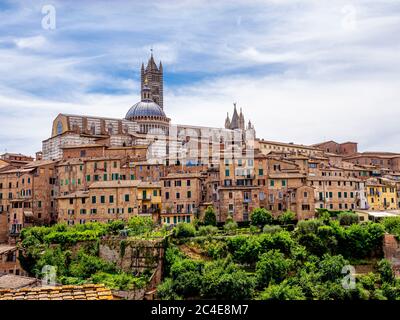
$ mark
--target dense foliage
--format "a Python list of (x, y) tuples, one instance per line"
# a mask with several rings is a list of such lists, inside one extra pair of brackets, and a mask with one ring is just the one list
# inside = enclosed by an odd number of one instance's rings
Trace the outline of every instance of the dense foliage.
[[(233, 233), (225, 226), (217, 232), (216, 228), (200, 227), (189, 240), (178, 242), (167, 250), (165, 280), (158, 288), (159, 299), (186, 299), (191, 298), (216, 299), (303, 300), (307, 299), (334, 300), (387, 299), (400, 299), (400, 280), (396, 279), (389, 261), (383, 259), (382, 246), (384, 233), (389, 232), (400, 235), (400, 218), (388, 218), (379, 223), (367, 222), (359, 223), (352, 212), (330, 212), (326, 210), (320, 212), (317, 219), (298, 222), (293, 231), (286, 226), (295, 222), (293, 215), (288, 212), (274, 220), (265, 209), (255, 209), (251, 217), (252, 227), (245, 229), (238, 229)], [(350, 273), (359, 264), (365, 265), (371, 272), (357, 275), (353, 278)], [(182, 244), (203, 254), (191, 258), (179, 249)], [(233, 222), (228, 220), (225, 225)]]
[(129, 220), (127, 224), (123, 221), (117, 220), (107, 223), (90, 223), (73, 226), (68, 226), (64, 224), (59, 224), (49, 227), (33, 227), (22, 230), (20, 244), (21, 254), (19, 258), (22, 266), (30, 275), (42, 278), (44, 266), (51, 266), (56, 268), (57, 282), (65, 284), (104, 283), (110, 288), (125, 290), (143, 287), (147, 281), (147, 276), (136, 276), (120, 271), (114, 264), (101, 259), (99, 255), (99, 242), (102, 237), (108, 235), (117, 235), (123, 230), (127, 230), (130, 235), (136, 236), (150, 233), (154, 231), (154, 224), (150, 218), (133, 217)]

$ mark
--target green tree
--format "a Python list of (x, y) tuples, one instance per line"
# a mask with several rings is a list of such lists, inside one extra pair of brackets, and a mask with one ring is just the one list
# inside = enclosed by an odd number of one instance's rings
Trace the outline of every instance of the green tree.
[(342, 274), (342, 271), (344, 266), (349, 264), (349, 262), (348, 261), (344, 259), (342, 255), (338, 255), (332, 256), (328, 254), (325, 254), (322, 258), (318, 265), (320, 276), (321, 281), (325, 282), (328, 281), (335, 281), (339, 279), (343, 278), (344, 274)]
[(294, 222), (296, 218), (296, 214), (293, 212), (289, 210), (288, 210), (284, 212), (278, 217), (278, 222), (279, 220), (280, 224), (285, 225), (289, 224), (294, 223)]
[(263, 291), (260, 294), (258, 298), (260, 300), (305, 300), (306, 298), (302, 291), (301, 287), (296, 285), (291, 287), (286, 280), (279, 284), (273, 284), (269, 286)]
[(216, 226), (217, 223), (215, 211), (213, 207), (209, 205), (205, 211), (204, 220), (204, 225), (207, 225)]
[(287, 276), (289, 271), (292, 264), (291, 259), (286, 259), (282, 253), (277, 250), (271, 250), (261, 255), (259, 260), (256, 265), (256, 274), (259, 288), (267, 287), (271, 281), (278, 283), (282, 281)]
[(220, 260), (216, 261), (210, 262), (205, 265), (201, 288), (201, 298), (210, 299), (246, 300), (251, 298), (253, 294), (255, 285), (255, 279), (253, 277), (242, 270), (228, 260)]
[(377, 265), (378, 269), (382, 282), (390, 283), (394, 283), (395, 279), (395, 276), (390, 262), (386, 259), (383, 259), (379, 261)]
[(252, 225), (262, 227), (267, 224), (271, 224), (273, 220), (273, 217), (271, 213), (264, 208), (255, 208), (252, 212), (250, 217)]

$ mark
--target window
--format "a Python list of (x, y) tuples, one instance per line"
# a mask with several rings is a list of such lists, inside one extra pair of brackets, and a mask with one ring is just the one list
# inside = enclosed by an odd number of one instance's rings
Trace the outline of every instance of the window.
[(113, 167), (116, 168), (117, 168), (117, 162), (115, 160), (113, 163)]
[(304, 192), (304, 198), (307, 198), (308, 196), (308, 192)]
[(99, 175), (94, 175), (94, 181), (99, 181)]
[(93, 214), (97, 214), (97, 209), (93, 208), (92, 208), (90, 213)]
[(274, 185), (274, 180), (270, 180), (270, 186), (273, 187)]
[(89, 182), (90, 180), (90, 175), (87, 175), (86, 177), (86, 181)]
[(282, 180), (282, 187), (285, 187), (286, 185), (286, 180)]
[(169, 192), (165, 192), (165, 198), (168, 199), (169, 199)]
[(342, 192), (338, 192), (338, 198), (342, 198)]
[(225, 171), (225, 176), (230, 176), (230, 171), (231, 170), (227, 169)]
[(156, 197), (157, 195), (157, 190), (153, 190), (153, 196)]
[(178, 191), (176, 194), (176, 198), (179, 199), (180, 199), (180, 193)]
[(182, 186), (181, 185), (181, 181), (180, 180), (176, 180), (175, 182), (175, 186), (178, 187)]
[(263, 169), (259, 169), (258, 172), (259, 176), (262, 176), (263, 174)]
[(86, 214), (86, 209), (80, 209), (80, 214)]
[(129, 194), (125, 194), (125, 201), (128, 202), (129, 202)]
[(92, 196), (92, 204), (95, 204), (96, 202), (96, 196)]
[(101, 203), (104, 204), (105, 202), (105, 196), (101, 196)]
[(107, 174), (105, 174), (107, 173), (103, 174), (103, 181), (107, 181)]
[(109, 197), (109, 203), (114, 203), (114, 197), (115, 196), (111, 195)]
[[(191, 191), (187, 191), (187, 198), (191, 198)], [(393, 200), (393, 199), (392, 198), (392, 200)]]
[(73, 199), (71, 197), (69, 200), (70, 205), (74, 204), (73, 203)]

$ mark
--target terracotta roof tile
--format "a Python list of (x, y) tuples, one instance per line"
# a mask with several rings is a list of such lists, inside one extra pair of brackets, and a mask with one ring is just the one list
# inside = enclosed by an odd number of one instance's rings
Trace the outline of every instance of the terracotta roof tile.
[(111, 290), (101, 284), (97, 285), (92, 285), (73, 286), (73, 285), (54, 287), (38, 287), (34, 288), (12, 289), (4, 289), (0, 290), (0, 300), (110, 300), (114, 299)]

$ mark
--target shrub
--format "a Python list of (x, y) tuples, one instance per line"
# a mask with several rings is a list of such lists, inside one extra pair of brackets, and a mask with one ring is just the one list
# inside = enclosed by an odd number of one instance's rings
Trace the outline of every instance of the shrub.
[(208, 206), (206, 210), (205, 209), (204, 222), (203, 220), (205, 226), (206, 225), (216, 226), (217, 223), (216, 216), (214, 209), (212, 206)]
[(276, 225), (265, 225), (263, 229), (264, 234), (265, 233), (272, 234), (282, 231), (282, 228), (280, 226)]
[(125, 225), (124, 221), (120, 220), (113, 220), (107, 224), (107, 232), (113, 234), (118, 234), (121, 229), (122, 231), (125, 227)]
[(161, 300), (182, 300), (183, 298), (176, 293), (175, 290), (174, 285), (174, 281), (170, 278), (166, 278), (162, 283), (157, 286), (157, 298)]
[(123, 272), (113, 274), (102, 272), (98, 272), (92, 275), (91, 280), (94, 283), (100, 283), (105, 284), (108, 288), (118, 290), (132, 290), (145, 287), (148, 280), (142, 277), (137, 277), (127, 273)]
[(208, 225), (206, 226), (202, 226), (198, 228), (197, 234), (200, 236), (209, 236), (214, 235), (218, 233), (218, 228), (214, 226)]
[(271, 213), (264, 208), (256, 208), (252, 211), (251, 216), (251, 224), (255, 226), (259, 226), (262, 227), (267, 224), (271, 224), (273, 220), (273, 217)]
[(193, 237), (195, 236), (196, 230), (194, 226), (192, 224), (188, 223), (180, 223), (175, 227), (174, 232), (174, 236), (178, 238)]
[(226, 256), (228, 251), (226, 243), (221, 241), (212, 241), (206, 245), (205, 249), (208, 256), (214, 259), (217, 259), (222, 258)]
[(154, 228), (154, 223), (151, 217), (144, 217), (134, 216), (130, 218), (128, 222), (129, 232), (130, 235), (138, 235), (151, 232)]
[(357, 214), (350, 212), (343, 212), (338, 215), (338, 219), (340, 223), (340, 225), (348, 226), (358, 223), (358, 221), (359, 219)]
[(292, 286), (289, 285), (286, 280), (279, 284), (274, 284), (267, 287), (259, 296), (258, 300), (305, 300), (306, 298), (302, 291), (301, 287), (296, 285)]
[(224, 228), (224, 229), (227, 233), (231, 233), (235, 231), (238, 227), (237, 223), (234, 221), (229, 222), (225, 223)]
[(400, 233), (400, 217), (386, 217), (388, 218), (384, 218), (381, 222), (388, 233), (399, 235)]

